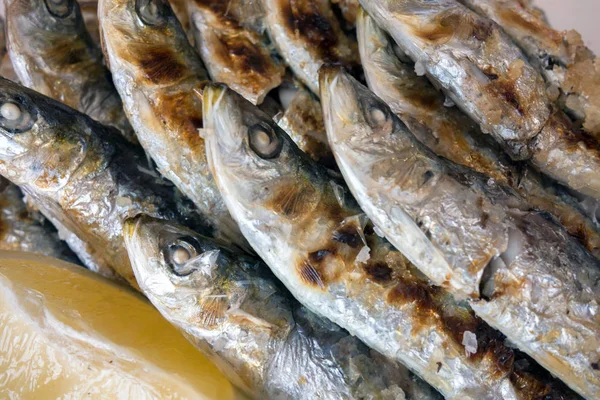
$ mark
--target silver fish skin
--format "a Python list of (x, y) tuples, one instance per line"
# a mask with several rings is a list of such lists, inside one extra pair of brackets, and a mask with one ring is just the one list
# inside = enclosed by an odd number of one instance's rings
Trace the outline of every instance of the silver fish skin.
[(550, 26), (542, 12), (529, 3), (518, 0), (458, 0), (476, 12), (498, 23), (511, 38), (525, 53), (531, 62), (552, 86), (553, 96), (558, 97), (559, 103), (569, 114), (582, 122), (584, 130), (596, 138), (600, 139), (600, 71), (600, 66), (591, 50), (586, 47), (579, 33), (573, 30), (559, 32)]
[(7, 251), (17, 251), (33, 253), (61, 259), (69, 262), (79, 264), (76, 256), (59, 237), (55, 229), (39, 214), (29, 208), (23, 200), (23, 195), (17, 186), (12, 184), (4, 178), (0, 178), (0, 250)]
[(233, 91), (222, 86), (208, 85), (204, 93), (204, 111), (208, 158), (216, 180), (229, 208), (249, 242), (278, 278), (305, 307), (345, 328), (375, 350), (402, 363), (433, 386), (447, 398), (466, 399), (519, 399), (543, 387), (544, 394), (559, 393), (555, 382), (546, 381), (528, 373), (526, 379), (520, 379), (522, 372), (515, 364), (516, 354), (504, 344), (504, 337), (476, 317), (465, 303), (456, 302), (448, 292), (434, 286), (407, 261), (402, 254), (375, 233), (345, 186), (298, 149), (291, 139), (266, 115)]
[(334, 67), (323, 69), (321, 75), (321, 95), (328, 138), (341, 171), (360, 205), (386, 237), (435, 283), (446, 288), (457, 297), (470, 297), (470, 304), (477, 315), (507, 336), (509, 340), (584, 397), (595, 398), (600, 394), (600, 372), (594, 367), (600, 354), (600, 321), (597, 310), (600, 299), (600, 262), (560, 227), (535, 212), (529, 212), (518, 195), (471, 170), (437, 157), (415, 138), (384, 102), (342, 70)]
[(285, 66), (274, 58), (264, 36), (259, 34), (253, 30), (243, 27), (240, 22), (228, 14), (231, 5), (220, 0), (188, 0), (188, 6), (194, 38), (195, 48), (201, 56), (213, 81), (225, 83), (254, 104), (261, 104), (268, 92), (277, 87), (281, 84), (285, 73)]
[(358, 54), (355, 41), (347, 36), (342, 30), (340, 24), (332, 10), (329, 0), (262, 0), (264, 9), (266, 13), (265, 22), (269, 36), (280, 54), (295, 74), (309, 89), (318, 95), (318, 68), (325, 63), (340, 63), (350, 68), (359, 66)]
[(570, 234), (579, 239), (591, 252), (600, 254), (600, 226), (595, 218), (590, 218), (582, 208), (578, 199), (569, 194), (565, 188), (526, 165), (513, 163), (503, 151), (487, 136), (483, 135), (478, 126), (456, 108), (445, 106), (446, 102), (444, 96), (424, 77), (418, 77), (414, 71), (414, 64), (401, 61), (397, 56), (391, 40), (384, 31), (377, 26), (372, 18), (361, 9), (357, 19), (357, 35), (364, 73), (370, 89), (380, 98), (388, 104), (391, 109), (407, 126), (417, 139), (438, 155), (482, 173), (501, 184), (511, 186), (533, 206), (551, 214), (566, 227)]
[(415, 69), (420, 74), (425, 74), (432, 80), (468, 115), (479, 124), (483, 133), (490, 133), (509, 155), (516, 160), (528, 160), (541, 171), (571, 188), (598, 199), (600, 195), (600, 144), (582, 132), (575, 129), (562, 111), (552, 111), (543, 78), (525, 59), (525, 55), (520, 50), (493, 21), (478, 15), (455, 0), (426, 1), (422, 0), (374, 0), (361, 2), (363, 6), (379, 25), (391, 35), (399, 46), (415, 63)]
[(9, 54), (15, 71), (23, 85), (62, 102), (73, 108), (86, 114), (102, 123), (119, 129), (127, 140), (137, 143), (134, 132), (126, 118), (120, 98), (112, 82), (110, 75), (103, 62), (101, 50), (93, 41), (85, 26), (79, 4), (74, 0), (65, 0), (61, 2), (38, 0), (25, 1), (15, 0), (8, 0), (6, 6), (6, 32)]
[(297, 303), (275, 279), (263, 263), (255, 259), (235, 254), (206, 238), (173, 223), (141, 215), (127, 221), (124, 228), (125, 241), (140, 287), (165, 318), (175, 325), (200, 350), (209, 356), (226, 374), (232, 382), (256, 399), (381, 399), (442, 399), (435, 390), (397, 363), (386, 359), (334, 324), (315, 315)]
[(122, 233), (122, 219), (143, 212), (159, 217), (169, 218), (203, 229), (200, 215), (180, 198), (173, 186), (147, 172), (147, 157), (137, 147), (123, 139), (116, 130), (102, 125), (82, 114), (38, 93), (1, 78), (0, 121), (0, 174), (19, 186), (43, 214), (77, 236), (81, 241), (89, 245), (100, 262), (96, 264), (109, 267), (97, 272), (110, 276), (117, 274), (135, 286), (136, 283), (124, 245)]
[(99, 17), (105, 52), (116, 86), (123, 101), (126, 112), (142, 146), (156, 164), (160, 173), (191, 199), (202, 214), (206, 216), (219, 238), (236, 244), (244, 248), (248, 246), (228, 211), (215, 184), (207, 165), (204, 141), (197, 132), (202, 126), (202, 90), (209, 79), (200, 59), (166, 0), (100, 0), (99, 5)]

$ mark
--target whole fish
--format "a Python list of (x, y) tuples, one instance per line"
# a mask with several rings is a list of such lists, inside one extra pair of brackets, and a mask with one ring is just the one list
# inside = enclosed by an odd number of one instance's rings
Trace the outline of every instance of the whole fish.
[(261, 104), (268, 92), (281, 84), (285, 71), (285, 66), (274, 58), (271, 51), (268, 47), (264, 37), (253, 30), (243, 27), (240, 22), (228, 14), (231, 5), (220, 0), (189, 0), (188, 6), (196, 49), (201, 56), (213, 81), (225, 83), (249, 100), (254, 104)]
[(600, 371), (595, 368), (600, 352), (600, 321), (597, 310), (600, 299), (600, 262), (560, 227), (535, 212), (530, 212), (518, 194), (480, 174), (436, 156), (416, 139), (385, 103), (340, 68), (330, 67), (321, 71), (321, 96), (328, 138), (341, 171), (362, 208), (395, 247), (401, 251), (431, 280), (459, 298), (468, 297), (476, 314), (507, 336), (509, 340), (586, 398), (597, 398), (600, 394)]
[(8, 0), (6, 6), (6, 31), (9, 53), (14, 69), (22, 84), (39, 92), (62, 102), (73, 108), (86, 114), (102, 123), (119, 129), (125, 138), (133, 142), (137, 142), (133, 131), (126, 118), (120, 98), (114, 87), (109, 73), (103, 63), (101, 50), (93, 41), (85, 26), (78, 3), (73, 0), (61, 0), (57, 1), (35, 0), (28, 1)]
[(209, 356), (234, 384), (256, 399), (382, 399), (442, 399), (434, 390), (397, 363), (386, 359), (334, 324), (315, 315), (300, 305), (282, 288), (262, 262), (232, 253), (214, 242), (187, 229), (169, 222), (140, 215), (126, 221), (124, 232), (126, 244), (140, 287), (161, 313), (173, 324), (200, 350)]
[(142, 146), (156, 164), (159, 171), (188, 197), (208, 219), (219, 238), (233, 242), (243, 247), (247, 246), (237, 226), (229, 214), (208, 168), (204, 140), (198, 135), (198, 129), (202, 127), (202, 91), (207, 81), (207, 74), (198, 55), (187, 39), (184, 31), (166, 0), (100, 0), (99, 5), (99, 17), (105, 52), (113, 77), (128, 116)]
[(390, 106), (391, 110), (404, 122), (417, 139), (438, 155), (458, 164), (464, 165), (490, 177), (501, 184), (510, 186), (518, 192), (531, 204), (541, 210), (549, 212), (567, 228), (570, 234), (576, 237), (591, 251), (600, 254), (600, 226), (595, 218), (590, 218), (580, 204), (578, 199), (570, 195), (566, 189), (529, 167), (513, 163), (490, 138), (485, 136), (471, 120), (455, 108), (449, 108), (443, 95), (433, 87), (425, 77), (420, 77), (415, 74), (413, 64), (399, 59), (389, 38), (361, 8), (357, 20), (357, 29), (359, 48), (366, 79), (371, 90)]
[(17, 251), (28, 252), (57, 258), (74, 263), (78, 263), (77, 258), (69, 249), (65, 243), (60, 240), (56, 231), (43, 217), (34, 211), (29, 209), (23, 200), (23, 196), (19, 188), (4, 178), (0, 178), (0, 250), (7, 251)]
[(356, 42), (344, 34), (328, 0), (262, 0), (266, 14), (265, 23), (270, 37), (278, 51), (295, 74), (309, 89), (318, 94), (318, 68), (325, 63), (340, 63), (350, 68), (357, 67), (359, 63)]
[(305, 307), (345, 328), (375, 350), (402, 363), (437, 389), (448, 399), (519, 399), (539, 393), (559, 396), (561, 392), (553, 381), (542, 379), (528, 372), (525, 379), (514, 361), (521, 358), (504, 344), (504, 338), (475, 316), (466, 304), (457, 302), (441, 288), (435, 287), (406, 260), (403, 255), (375, 233), (343, 184), (299, 150), (290, 138), (265, 114), (231, 90), (221, 86), (208, 85), (204, 93), (204, 111), (208, 158), (217, 183), (231, 212), (249, 242), (279, 279)]
[(600, 145), (573, 127), (562, 111), (552, 111), (543, 78), (525, 59), (524, 55), (493, 21), (478, 15), (455, 0), (424, 1), (420, 0), (362, 0), (362, 5), (381, 27), (391, 35), (399, 46), (415, 63), (415, 70), (420, 75), (426, 75), (442, 88), (455, 104), (480, 125), (482, 132), (491, 134), (514, 160), (530, 160), (539, 170), (574, 189), (600, 199)]
[(600, 140), (600, 66), (591, 50), (586, 47), (579, 33), (573, 30), (560, 32), (552, 28), (548, 23), (543, 13), (528, 2), (520, 0), (458, 0), (476, 12), (498, 23), (511, 38), (524, 52), (532, 63), (556, 92), (553, 96), (564, 95), (559, 99), (568, 113), (583, 121), (584, 130)]
[(303, 88), (299, 88), (297, 92), (281, 117), (277, 122), (282, 129), (286, 132), (299, 148), (317, 162), (331, 169), (336, 169), (335, 162), (328, 144), (320, 102), (313, 93)]
[(4, 79), (0, 79), (0, 174), (19, 186), (48, 219), (71, 232), (94, 250), (89, 256), (98, 258), (97, 266), (107, 267), (97, 272), (110, 276), (115, 272), (135, 286), (136, 282), (123, 241), (122, 230), (122, 219), (143, 212), (159, 217), (172, 218), (194, 226), (202, 227), (198, 214), (178, 198), (175, 189), (148, 171), (146, 156), (136, 147), (123, 139), (116, 130), (102, 125), (82, 114), (54, 100)]

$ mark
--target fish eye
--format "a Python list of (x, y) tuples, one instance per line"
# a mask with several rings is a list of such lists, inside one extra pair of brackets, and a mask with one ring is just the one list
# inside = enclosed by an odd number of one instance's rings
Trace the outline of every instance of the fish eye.
[(263, 159), (269, 159), (277, 157), (281, 151), (283, 145), (282, 141), (269, 125), (265, 123), (259, 123), (250, 127), (248, 131), (249, 139), (249, 143), (252, 150)]
[(58, 18), (64, 18), (68, 16), (72, 13), (74, 6), (74, 0), (44, 0), (46, 7), (50, 13), (54, 16)]
[(138, 16), (145, 25), (154, 26), (160, 26), (165, 24), (170, 13), (170, 7), (166, 0), (136, 0), (135, 6)]
[(167, 245), (163, 253), (167, 263), (176, 275), (181, 276), (186, 276), (191, 274), (196, 269), (189, 261), (198, 256), (199, 254), (199, 246), (196, 240), (191, 237), (182, 237)]
[(32, 128), (33, 124), (35, 123), (35, 119), (30, 112), (21, 105), (14, 102), (7, 101), (0, 104), (0, 124), (2, 128), (12, 133), (18, 133), (26, 131)]
[(386, 124), (389, 119), (388, 112), (379, 105), (374, 105), (369, 108), (368, 115), (369, 122), (374, 126), (381, 127)]

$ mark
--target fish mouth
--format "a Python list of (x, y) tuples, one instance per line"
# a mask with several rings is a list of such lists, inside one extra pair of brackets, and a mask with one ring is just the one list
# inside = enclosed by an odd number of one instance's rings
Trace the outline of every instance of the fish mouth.
[(325, 65), (319, 69), (320, 91), (320, 95), (325, 123), (330, 140), (341, 134), (340, 129), (351, 126), (360, 120), (361, 108), (353, 79), (343, 67), (338, 65)]
[(203, 103), (204, 107), (203, 109), (204, 113), (208, 116), (214, 108), (215, 108), (219, 105), (223, 98), (228, 88), (225, 84), (219, 83), (208, 83), (205, 87), (203, 91)]
[(134, 237), (141, 227), (146, 225), (154, 221), (155, 219), (145, 214), (141, 213), (134, 216), (128, 218), (124, 220), (123, 225), (123, 234), (126, 238), (130, 239)]
[(204, 124), (203, 135), (208, 142), (210, 147), (214, 150), (220, 149), (219, 152), (232, 156), (239, 153), (243, 141), (241, 133), (244, 130), (242, 106), (239, 101), (238, 95), (225, 85), (217, 83), (210, 83), (204, 88), (203, 95), (203, 118)]

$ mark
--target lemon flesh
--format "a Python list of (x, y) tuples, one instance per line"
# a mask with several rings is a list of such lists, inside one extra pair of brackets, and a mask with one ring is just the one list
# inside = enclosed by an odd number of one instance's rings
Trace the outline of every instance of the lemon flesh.
[(146, 299), (130, 290), (76, 266), (45, 257), (14, 252), (1, 252), (0, 257), (0, 398), (37, 399), (211, 399), (226, 400), (243, 398), (216, 368), (152, 307)]

